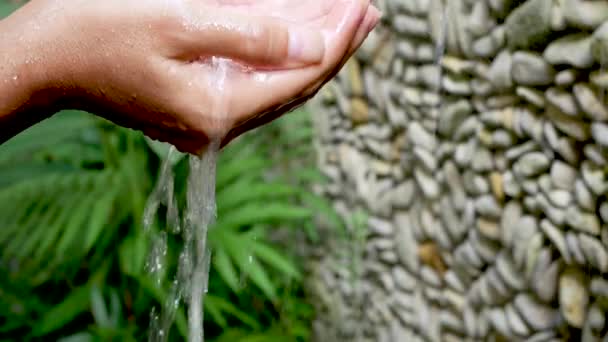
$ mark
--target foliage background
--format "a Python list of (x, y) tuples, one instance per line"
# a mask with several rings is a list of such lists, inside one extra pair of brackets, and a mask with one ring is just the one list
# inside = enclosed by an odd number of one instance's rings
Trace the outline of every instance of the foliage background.
[[(154, 186), (161, 161), (166, 154), (166, 146), (148, 141), (140, 133), (121, 128), (87, 113), (68, 111), (60, 113), (0, 146), (0, 340), (119, 341), (140, 341), (146, 338), (151, 309), (164, 301), (180, 247), (179, 239), (170, 237), (166, 282), (157, 286), (144, 269), (151, 239), (143, 232), (142, 214), (148, 196)], [(308, 341), (313, 313), (303, 290), (302, 269), (294, 244), (305, 239), (316, 240), (313, 217), (323, 213), (337, 225), (341, 224), (326, 202), (306, 190), (323, 179), (315, 169), (302, 166), (312, 165), (312, 129), (307, 112), (298, 112), (280, 119), (268, 126), (241, 137), (225, 150), (220, 157), (217, 184), (218, 220), (209, 237), (213, 252), (209, 291), (205, 301), (205, 333), (209, 341)], [(187, 157), (175, 164), (177, 200), (184, 201)], [(169, 340), (183, 340), (186, 332), (185, 314), (181, 307)], [(0, 0), (0, 18), (18, 6), (13, 2)], [(162, 229), (163, 220), (159, 219), (154, 229)]]

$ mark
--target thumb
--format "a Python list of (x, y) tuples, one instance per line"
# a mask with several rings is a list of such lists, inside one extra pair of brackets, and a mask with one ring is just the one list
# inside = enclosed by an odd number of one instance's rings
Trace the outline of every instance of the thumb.
[(320, 31), (296, 26), (276, 18), (260, 16), (250, 16), (227, 9), (213, 9), (213, 13), (194, 19), (200, 21), (190, 29), (188, 43), (193, 54), (199, 58), (218, 56), (234, 59), (253, 66), (275, 69), (295, 67), (320, 63), (325, 55), (325, 45), (323, 37)]

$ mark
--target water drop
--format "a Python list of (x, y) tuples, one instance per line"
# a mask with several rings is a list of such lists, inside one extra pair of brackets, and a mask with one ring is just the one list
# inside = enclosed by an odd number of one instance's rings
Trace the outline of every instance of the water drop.
[(163, 231), (154, 237), (152, 244), (152, 249), (149, 256), (145, 266), (146, 271), (150, 272), (153, 275), (157, 285), (160, 285), (162, 281), (162, 276), (164, 272), (165, 268), (166, 259), (167, 251), (167, 234)]

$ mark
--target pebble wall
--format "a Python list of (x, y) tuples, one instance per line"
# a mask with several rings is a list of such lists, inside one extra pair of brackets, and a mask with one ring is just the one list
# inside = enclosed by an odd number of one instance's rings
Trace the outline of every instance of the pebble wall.
[(314, 327), (317, 342), (348, 341), (608, 341), (608, 99), (605, 95), (608, 85), (608, 39), (608, 0), (386, 0), (377, 2), (384, 14), (383, 22), (338, 77), (319, 94), (314, 103), (319, 167), (330, 180), (320, 191), (332, 201), (337, 212), (350, 222), (357, 211), (368, 213), (361, 235), (353, 224), (349, 224), (350, 240), (345, 243), (331, 233), (315, 250), (310, 287), (319, 314)]

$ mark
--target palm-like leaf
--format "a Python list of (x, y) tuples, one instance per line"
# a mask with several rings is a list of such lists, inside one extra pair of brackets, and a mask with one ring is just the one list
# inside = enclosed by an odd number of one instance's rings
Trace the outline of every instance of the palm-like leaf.
[[(70, 335), (70, 340), (93, 340), (119, 336), (121, 340), (134, 340), (137, 324), (126, 321), (128, 314), (117, 316), (116, 312), (129, 311), (140, 322), (154, 301), (164, 303), (168, 292), (158, 286), (142, 271), (148, 248), (148, 238), (142, 231), (141, 214), (154, 177), (147, 167), (150, 150), (165, 156), (166, 145), (148, 142), (132, 132), (106, 124), (86, 113), (65, 111), (14, 138), (0, 147), (0, 283), (0, 334), (30, 331), (38, 337)], [(263, 336), (264, 325), (256, 313), (239, 307), (232, 299), (245, 295), (240, 283), (246, 277), (253, 286), (248, 291), (275, 305), (285, 301), (283, 287), (301, 279), (299, 268), (289, 253), (268, 241), (273, 227), (311, 227), (311, 217), (320, 213), (338, 223), (326, 204), (304, 189), (301, 185), (321, 180), (322, 176), (313, 169), (290, 168), (294, 155), (284, 158), (289, 152), (305, 158), (313, 132), (305, 114), (293, 115), (235, 141), (220, 156), (217, 179), (218, 220), (208, 236), (213, 250), (212, 272), (218, 276), (213, 283), (220, 288), (211, 288), (205, 306), (208, 316), (218, 326), (227, 329), (237, 321), (252, 336)], [(85, 331), (68, 328), (75, 319), (89, 320), (93, 326)], [(183, 336), (186, 332), (184, 311), (177, 312), (177, 328)], [(291, 170), (287, 177), (272, 176), (272, 169)], [(138, 295), (136, 303), (126, 303), (124, 298)], [(176, 157), (176, 168), (185, 163)], [(116, 306), (120, 295), (120, 311)], [(171, 245), (178, 249), (179, 241)]]

